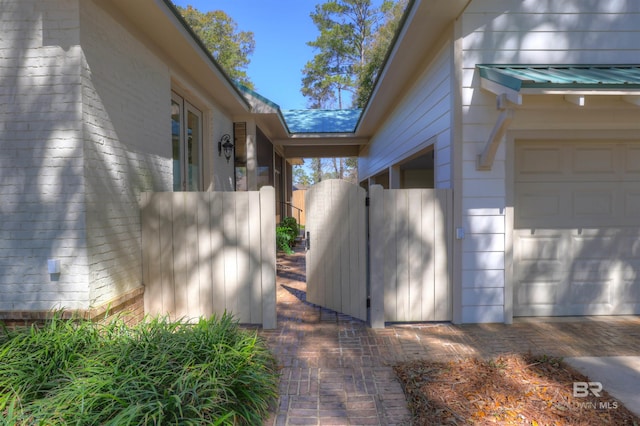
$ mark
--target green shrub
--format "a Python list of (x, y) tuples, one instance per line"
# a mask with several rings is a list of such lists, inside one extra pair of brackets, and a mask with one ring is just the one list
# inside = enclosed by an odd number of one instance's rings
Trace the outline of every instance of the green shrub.
[(295, 218), (291, 217), (285, 217), (282, 222), (282, 226), (290, 228), (294, 241), (297, 236), (298, 236), (299, 232), (299, 227), (297, 222)]
[(287, 227), (281, 226), (276, 226), (276, 242), (277, 248), (283, 251), (287, 254), (293, 254), (292, 246), (293, 246), (291, 234), (291, 229)]
[(35, 327), (9, 332), (9, 337), (0, 347), (0, 416), (6, 424), (19, 425), (45, 424), (50, 425), (119, 425), (166, 424), (199, 425), (205, 424), (246, 425), (260, 424), (267, 413), (269, 403), (276, 398), (278, 377), (274, 358), (255, 333), (241, 329), (230, 315), (224, 314), (191, 324), (181, 321), (171, 322), (165, 319), (153, 319), (131, 328), (118, 319), (103, 326), (89, 321), (69, 322), (56, 317), (41, 328)]
[(299, 228), (296, 219), (292, 217), (285, 217), (281, 223), (276, 227), (276, 242), (277, 248), (283, 251), (288, 254), (292, 254), (293, 252), (292, 247), (294, 247), (299, 232)]

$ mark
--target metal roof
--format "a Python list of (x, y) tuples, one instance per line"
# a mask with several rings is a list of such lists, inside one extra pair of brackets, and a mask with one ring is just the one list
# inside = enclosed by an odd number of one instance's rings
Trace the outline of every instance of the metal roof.
[(518, 65), (496, 64), (477, 64), (481, 77), (508, 88), (517, 91), (524, 89), (577, 89), (600, 90), (640, 89), (640, 65), (563, 65)]
[(235, 84), (240, 91), (246, 94), (254, 97), (262, 102), (267, 105), (275, 109), (280, 109), (279, 105), (267, 98), (261, 95), (255, 91), (240, 83), (236, 82)]
[(244, 93), (271, 108), (275, 112), (280, 114), (290, 134), (322, 134), (353, 133), (361, 114), (362, 110), (358, 109), (336, 110), (309, 109), (307, 110), (281, 110), (279, 105), (265, 97), (241, 84), (237, 83), (238, 88)]
[(282, 110), (281, 113), (291, 133), (353, 133), (355, 129), (361, 114), (362, 109), (333, 110), (309, 109), (311, 110)]

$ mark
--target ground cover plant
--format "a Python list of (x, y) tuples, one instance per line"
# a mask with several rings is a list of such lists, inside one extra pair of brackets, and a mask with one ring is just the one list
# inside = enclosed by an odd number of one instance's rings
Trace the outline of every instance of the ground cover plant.
[(471, 358), (446, 362), (416, 361), (400, 364), (394, 368), (402, 384), (414, 417), (413, 425), (528, 425), (532, 426), (543, 425), (640, 425), (640, 419), (604, 391), (597, 397), (575, 398), (572, 383), (589, 381), (585, 377), (564, 363), (561, 359), (544, 356), (510, 354), (487, 360)]
[(245, 425), (261, 424), (267, 414), (269, 404), (276, 398), (278, 377), (275, 360), (256, 332), (241, 328), (229, 314), (191, 323), (160, 318), (150, 319), (137, 326), (129, 327), (119, 320), (101, 324), (85, 321), (66, 321), (57, 316), (40, 327), (0, 331), (5, 336), (0, 339), (0, 418), (10, 425), (159, 425), (163, 424), (184, 425), (224, 424)]

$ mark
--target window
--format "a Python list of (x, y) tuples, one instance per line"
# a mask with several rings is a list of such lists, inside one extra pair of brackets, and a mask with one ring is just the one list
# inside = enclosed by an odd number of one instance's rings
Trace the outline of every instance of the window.
[(202, 113), (192, 105), (176, 94), (172, 92), (171, 109), (171, 116), (173, 163), (173, 191), (199, 191), (202, 187)]

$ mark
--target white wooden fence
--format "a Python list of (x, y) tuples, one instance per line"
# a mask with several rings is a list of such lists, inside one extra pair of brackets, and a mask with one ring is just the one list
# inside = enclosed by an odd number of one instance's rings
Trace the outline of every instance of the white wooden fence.
[(452, 191), (445, 189), (403, 189), (383, 190), (382, 186), (374, 185), (369, 190), (370, 203), (369, 212), (371, 324), (374, 328), (384, 327), (384, 322), (427, 321), (450, 321), (452, 317), (450, 266), (449, 261), (451, 254), (451, 221)]
[(259, 324), (268, 329), (276, 327), (276, 299), (275, 193), (273, 187), (264, 187), (258, 192), (185, 192), (143, 193), (141, 200), (141, 208), (145, 313), (152, 315), (168, 315), (172, 318), (194, 318), (230, 312), (242, 323)]

